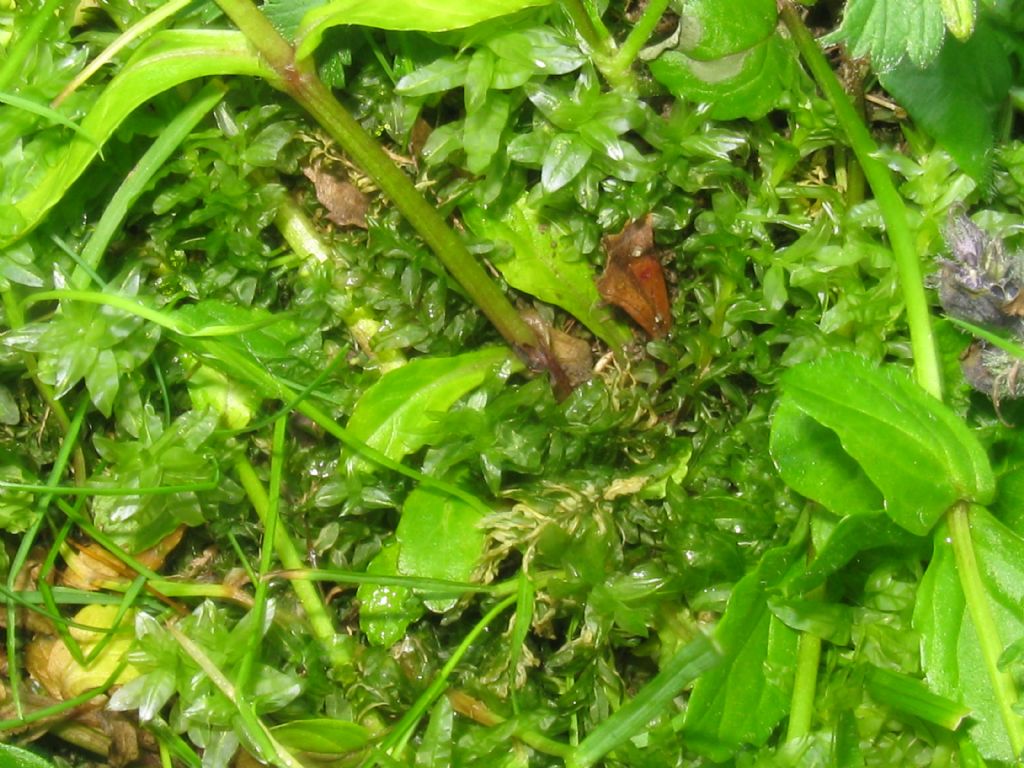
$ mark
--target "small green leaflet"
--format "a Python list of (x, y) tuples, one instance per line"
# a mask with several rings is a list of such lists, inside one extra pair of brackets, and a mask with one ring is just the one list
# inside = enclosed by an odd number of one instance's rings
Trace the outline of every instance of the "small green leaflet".
[(12, 745), (0, 744), (0, 763), (9, 768), (54, 768), (54, 764), (33, 752)]

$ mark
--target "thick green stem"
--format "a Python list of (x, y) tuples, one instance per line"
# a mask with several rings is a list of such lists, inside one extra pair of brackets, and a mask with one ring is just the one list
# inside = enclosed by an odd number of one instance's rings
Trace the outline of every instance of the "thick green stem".
[(442, 263), (513, 348), (522, 353), (533, 368), (558, 371), (539, 341), (499, 287), (470, 253), (459, 236), (446, 222), (438, 210), (421, 195), (412, 182), (391, 160), (380, 145), (344, 108), (316, 75), (308, 61), (296, 61), (293, 49), (249, 0), (218, 0), (219, 5), (282, 78), (284, 90), (311, 115), (374, 181), (425, 240)]
[(665, 12), (669, 4), (669, 0), (650, 0), (639, 19), (614, 57), (612, 65), (622, 78), (627, 78), (630, 68), (644, 46), (650, 38)]
[(1024, 751), (1024, 722), (1015, 710), (1018, 694), (1014, 680), (1009, 673), (999, 668), (999, 660), (1003, 647), (998, 628), (990, 607), (975, 555), (970, 530), (969, 507), (966, 502), (958, 502), (947, 514), (957, 571), (968, 611), (974, 626), (982, 656), (1014, 755), (1020, 757)]
[(810, 732), (816, 694), (816, 684), (822, 644), (821, 638), (807, 631), (800, 635), (793, 692), (786, 738), (789, 742), (805, 738)]
[(782, 3), (781, 16), (810, 72), (831, 104), (838, 122), (844, 131), (879, 206), (899, 273), (911, 339), (916, 379), (923, 388), (937, 398), (942, 398), (942, 377), (924, 289), (921, 268), (908, 221), (906, 208), (887, 167), (877, 156), (878, 148), (864, 123), (857, 113), (828, 62), (791, 3)]

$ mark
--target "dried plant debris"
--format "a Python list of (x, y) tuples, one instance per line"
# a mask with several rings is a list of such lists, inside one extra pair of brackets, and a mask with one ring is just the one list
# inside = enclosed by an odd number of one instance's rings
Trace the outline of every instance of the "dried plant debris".
[(1001, 241), (988, 235), (976, 225), (959, 209), (950, 212), (945, 234), (952, 258), (940, 260), (939, 289), (940, 302), (947, 313), (965, 321), (1002, 327), (1016, 327), (1022, 314), (1021, 289), (1024, 284), (1024, 261), (1019, 253), (1007, 254)]
[[(969, 219), (960, 208), (950, 212), (945, 235), (952, 259), (941, 259), (938, 283), (940, 303), (950, 316), (968, 322), (1003, 329), (1024, 341), (1023, 306), (1024, 260), (1019, 252), (1008, 253), (1002, 241), (987, 234)], [(975, 341), (960, 360), (964, 376), (973, 388), (991, 397), (996, 405), (1002, 400), (1018, 398), (1024, 395), (1024, 377), (1020, 373), (1022, 361), (1006, 351), (986, 342)]]
[(597, 284), (599, 293), (604, 300), (626, 311), (635, 322), (652, 338), (664, 337), (671, 328), (671, 309), (662, 266), (654, 245), (652, 223), (652, 218), (649, 214), (644, 218), (631, 221), (617, 234), (604, 237), (602, 243), (608, 256), (605, 269)]
[(318, 165), (303, 168), (303, 173), (313, 183), (317, 198), (327, 211), (327, 219), (340, 227), (357, 227), (363, 229), (367, 228), (366, 215), (369, 207), (366, 195), (355, 185), (348, 181), (343, 180)]

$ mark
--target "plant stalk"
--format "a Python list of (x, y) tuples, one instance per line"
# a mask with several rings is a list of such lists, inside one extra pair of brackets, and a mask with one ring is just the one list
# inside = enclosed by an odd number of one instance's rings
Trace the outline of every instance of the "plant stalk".
[(284, 91), (305, 109), (376, 183), (425, 240), (445, 267), (514, 349), (536, 370), (549, 370), (558, 379), (560, 368), (498, 286), (469, 252), (459, 236), (446, 222), (437, 209), (422, 196), (410, 180), (390, 159), (381, 146), (344, 108), (316, 75), (309, 62), (296, 60), (292, 46), (276, 31), (250, 0), (216, 0), (222, 9), (282, 78)]
[(862, 169), (881, 211), (901, 282), (911, 340), (916, 381), (928, 392), (937, 398), (942, 399), (942, 377), (924, 288), (921, 268), (908, 222), (906, 207), (885, 164), (877, 158), (878, 148), (864, 123), (857, 113), (828, 62), (791, 3), (785, 2), (780, 5), (780, 15), (811, 74), (832, 106), (837, 120), (844, 131)]

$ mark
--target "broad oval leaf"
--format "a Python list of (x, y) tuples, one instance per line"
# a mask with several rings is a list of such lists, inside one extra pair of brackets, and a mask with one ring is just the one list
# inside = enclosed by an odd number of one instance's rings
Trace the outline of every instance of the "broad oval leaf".
[(845, 516), (882, 510), (884, 501), (880, 492), (857, 463), (843, 448), (836, 434), (809, 416), (791, 400), (784, 397), (779, 403), (773, 415), (770, 439), (770, 452), (781, 477), (788, 486), (802, 495), (815, 501), (837, 515)]
[[(480, 510), (457, 498), (428, 489), (419, 488), (410, 493), (405, 502), (395, 536), (399, 542), (398, 571), (403, 575), (465, 582), (469, 581), (483, 553), (486, 534), (477, 526), (481, 519)], [(424, 604), (432, 611), (443, 612), (455, 605), (457, 597), (425, 599)]]
[(396, 461), (430, 442), (436, 423), (436, 415), (445, 411), (461, 397), (481, 384), (501, 366), (517, 364), (507, 348), (491, 347), (451, 358), (421, 358), (389, 372), (365, 391), (358, 401), (347, 426), (351, 435)]
[(357, 25), (390, 30), (439, 32), (467, 27), (525, 9), (549, 4), (552, 0), (479, 0), (456, 2), (448, 0), (396, 0), (392, 2), (367, 2), (363, 0), (336, 0), (311, 11), (304, 17), (297, 34), (296, 56), (300, 59), (310, 56), (319, 45), (326, 30), (339, 25)]
[[(814, 362), (793, 368), (782, 376), (783, 408), (796, 409), (836, 434), (843, 448), (884, 496), (886, 512), (897, 524), (914, 534), (925, 535), (952, 504), (963, 499), (985, 504), (994, 497), (995, 480), (985, 452), (973, 433), (944, 404), (925, 393), (905, 372), (894, 367), (879, 368), (853, 353), (838, 353)], [(776, 461), (786, 465), (787, 459), (776, 455)]]
[(683, 5), (679, 47), (694, 59), (707, 60), (716, 59), (748, 49), (762, 42), (773, 35), (777, 21), (777, 10), (775, 0), (735, 0), (725, 3), (718, 0), (686, 0)]
[(776, 106), (793, 74), (793, 55), (781, 38), (774, 36), (748, 49), (709, 61), (698, 60), (678, 51), (667, 51), (649, 65), (652, 75), (675, 95), (691, 102), (709, 104), (707, 118), (717, 120), (730, 120), (740, 118), (755, 119), (761, 117)]

